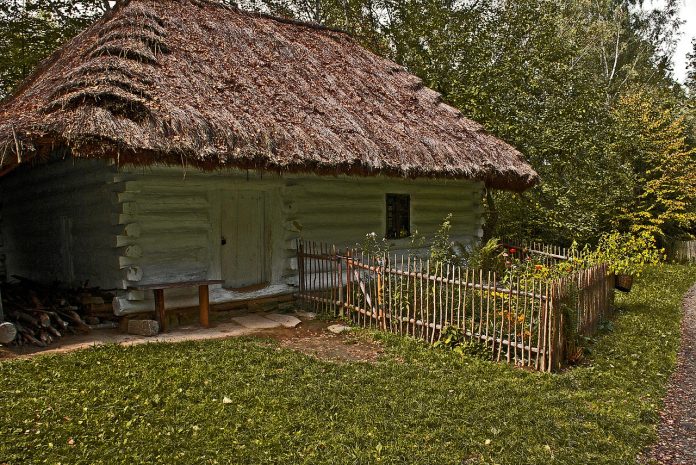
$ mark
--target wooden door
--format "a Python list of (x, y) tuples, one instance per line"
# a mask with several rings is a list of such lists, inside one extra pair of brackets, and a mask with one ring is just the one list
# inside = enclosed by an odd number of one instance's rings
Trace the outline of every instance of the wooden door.
[(221, 216), (221, 274), (227, 288), (242, 288), (263, 285), (266, 281), (266, 272), (267, 250), (265, 238), (265, 205), (263, 192), (253, 191), (223, 192), (221, 205), (222, 209)]

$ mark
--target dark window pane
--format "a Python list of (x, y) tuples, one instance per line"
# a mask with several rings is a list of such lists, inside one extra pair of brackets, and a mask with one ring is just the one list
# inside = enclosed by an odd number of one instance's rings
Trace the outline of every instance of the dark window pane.
[(410, 236), (410, 196), (406, 194), (386, 194), (386, 238), (393, 239), (402, 238)]

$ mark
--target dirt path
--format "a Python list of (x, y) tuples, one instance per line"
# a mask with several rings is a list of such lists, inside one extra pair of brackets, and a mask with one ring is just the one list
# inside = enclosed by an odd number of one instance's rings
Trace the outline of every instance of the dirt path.
[(696, 284), (687, 294), (684, 300), (684, 316), (682, 324), (682, 343), (678, 355), (677, 368), (670, 381), (664, 408), (661, 414), (661, 420), (658, 428), (659, 440), (650, 451), (648, 457), (659, 464), (664, 465), (696, 465)]
[(26, 358), (48, 354), (66, 353), (105, 344), (131, 345), (158, 342), (176, 342), (197, 340), (221, 339), (230, 337), (253, 336), (278, 340), (283, 347), (322, 359), (338, 362), (376, 362), (383, 353), (381, 346), (368, 338), (348, 333), (338, 335), (330, 333), (327, 328), (332, 322), (325, 320), (304, 320), (297, 328), (248, 329), (233, 322), (223, 322), (214, 324), (211, 328), (201, 328), (197, 326), (182, 326), (170, 332), (153, 337), (144, 337), (125, 334), (116, 329), (95, 330), (86, 335), (68, 335), (46, 348), (29, 346), (6, 348), (0, 347), (0, 361), (9, 359)]

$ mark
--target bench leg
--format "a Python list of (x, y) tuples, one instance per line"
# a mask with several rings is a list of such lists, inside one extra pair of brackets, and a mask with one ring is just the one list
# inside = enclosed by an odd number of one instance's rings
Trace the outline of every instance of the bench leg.
[(165, 307), (164, 305), (164, 289), (154, 289), (155, 306), (156, 316), (158, 322), (160, 326), (160, 331), (165, 333), (166, 329)]
[(199, 310), (200, 322), (201, 326), (205, 327), (209, 327), (209, 285), (199, 285)]

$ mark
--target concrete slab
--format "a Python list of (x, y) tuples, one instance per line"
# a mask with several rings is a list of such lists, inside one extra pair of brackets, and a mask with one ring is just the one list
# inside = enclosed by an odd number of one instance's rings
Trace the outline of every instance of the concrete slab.
[(276, 322), (280, 323), (283, 327), (288, 328), (294, 328), (301, 324), (301, 320), (291, 315), (274, 313), (263, 315), (267, 318)]
[(264, 329), (277, 328), (282, 326), (282, 323), (278, 322), (257, 314), (251, 314), (232, 318), (230, 319), (235, 322), (248, 329)]
[(63, 353), (92, 347), (105, 344), (134, 345), (156, 342), (176, 342), (196, 340), (225, 339), (224, 338), (256, 334), (256, 331), (243, 327), (236, 323), (220, 323), (211, 328), (202, 328), (198, 326), (180, 327), (171, 332), (161, 333), (156, 336), (148, 337), (124, 334), (117, 329), (105, 329), (93, 330), (89, 334), (75, 335), (68, 335), (62, 338), (47, 348), (42, 348), (27, 345), (14, 349), (17, 356), (24, 357), (47, 354)]

